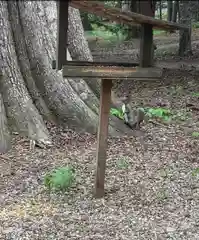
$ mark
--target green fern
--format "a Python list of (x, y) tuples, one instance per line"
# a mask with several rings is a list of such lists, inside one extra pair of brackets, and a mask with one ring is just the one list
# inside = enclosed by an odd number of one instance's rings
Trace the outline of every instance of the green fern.
[(75, 172), (73, 168), (71, 167), (61, 167), (56, 169), (55, 169), (49, 173), (46, 174), (44, 178), (44, 183), (45, 187), (49, 189), (51, 192), (51, 190), (58, 191), (65, 191), (69, 188), (70, 188), (73, 183), (75, 180)]

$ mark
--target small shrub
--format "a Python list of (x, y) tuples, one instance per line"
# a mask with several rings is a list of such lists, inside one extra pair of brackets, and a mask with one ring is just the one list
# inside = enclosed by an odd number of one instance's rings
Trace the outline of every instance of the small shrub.
[(69, 189), (72, 185), (75, 180), (75, 172), (73, 168), (68, 166), (66, 167), (62, 167), (55, 169), (52, 171), (46, 174), (44, 178), (44, 184), (46, 188), (51, 191), (51, 190), (58, 191), (65, 191)]
[(117, 161), (117, 165), (119, 169), (127, 169), (129, 165), (128, 159), (126, 158), (122, 158)]
[(199, 132), (193, 132), (192, 135), (192, 137), (197, 137), (198, 139), (199, 135)]
[(192, 176), (196, 176), (199, 175), (199, 168), (197, 168), (192, 171)]

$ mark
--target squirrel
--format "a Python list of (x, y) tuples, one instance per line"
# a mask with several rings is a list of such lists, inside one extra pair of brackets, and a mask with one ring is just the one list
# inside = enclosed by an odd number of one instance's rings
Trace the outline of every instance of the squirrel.
[(145, 117), (145, 113), (140, 109), (132, 109), (132, 108), (129, 103), (131, 100), (130, 94), (128, 93), (123, 93), (123, 96), (121, 97), (117, 97), (115, 93), (112, 90), (112, 100), (115, 105), (119, 108), (123, 107), (122, 108), (122, 111), (124, 115), (124, 122), (126, 125), (132, 129), (140, 129), (140, 123), (144, 121), (146, 116)]
[(124, 116), (124, 120), (125, 124), (131, 128), (132, 129), (138, 129), (136, 130), (140, 129), (140, 123), (144, 121), (145, 119), (145, 115), (144, 111), (143, 111), (140, 109), (132, 109), (130, 105), (128, 103), (126, 104), (124, 103), (122, 107), (122, 109)]

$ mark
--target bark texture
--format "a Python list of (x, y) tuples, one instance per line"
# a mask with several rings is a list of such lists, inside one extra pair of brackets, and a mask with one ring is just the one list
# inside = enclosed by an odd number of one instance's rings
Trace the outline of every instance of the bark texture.
[(0, 93), (0, 153), (4, 153), (8, 151), (9, 150), (11, 145), (10, 142), (10, 135), (8, 127), (7, 122), (6, 114), (3, 101), (2, 95)]
[[(6, 117), (10, 126), (15, 130), (29, 136), (30, 139), (43, 142), (45, 144), (50, 143), (50, 137), (44, 122), (44, 119), (60, 123), (66, 126), (79, 131), (87, 131), (93, 133), (97, 132), (98, 121), (99, 101), (100, 80), (80, 79), (76, 80), (72, 79), (63, 79), (60, 71), (57, 72), (51, 68), (51, 62), (55, 58), (57, 21), (56, 2), (50, 1), (0, 1), (0, 25), (2, 30), (0, 38), (1, 50), (0, 56), (2, 72), (3, 77), (0, 82), (0, 87), (2, 94), (2, 98), (0, 98), (1, 108), (1, 117), (0, 126), (3, 133), (1, 133), (0, 144), (5, 145), (6, 139), (6, 128)], [(84, 37), (84, 32), (79, 11), (70, 7), (69, 24), (69, 49), (68, 56), (76, 59), (92, 61), (92, 56), (87, 42)], [(111, 118), (109, 130), (111, 135), (122, 134), (129, 130), (113, 118)]]
[(181, 30), (180, 33), (179, 52), (179, 56), (192, 55), (191, 40), (191, 31), (192, 13), (192, 9), (193, 11), (192, 5), (192, 1), (188, 1), (182, 0), (184, 1), (180, 1), (180, 23), (184, 24), (188, 26), (189, 26), (189, 30)]

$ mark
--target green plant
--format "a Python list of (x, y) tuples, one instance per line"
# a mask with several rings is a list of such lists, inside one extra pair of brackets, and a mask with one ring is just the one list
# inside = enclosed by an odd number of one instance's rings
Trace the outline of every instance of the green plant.
[(128, 159), (123, 157), (117, 161), (117, 165), (119, 169), (127, 169), (129, 165)]
[(199, 132), (194, 131), (192, 134), (192, 137), (199, 137)]
[(195, 97), (199, 97), (199, 92), (195, 92), (197, 93), (193, 93), (192, 96)]
[(171, 116), (172, 114), (170, 110), (169, 109), (161, 108), (147, 108), (149, 109), (145, 109), (146, 115), (150, 117), (151, 118), (159, 118), (165, 121), (167, 121), (171, 120)]
[(118, 118), (123, 120), (124, 118), (124, 117), (123, 113), (121, 109), (111, 108), (110, 112), (111, 114), (112, 115), (117, 117)]
[(166, 34), (165, 33), (165, 31), (163, 30), (153, 30), (153, 34), (156, 35)]
[(61, 167), (53, 170), (45, 175), (44, 179), (44, 183), (45, 187), (49, 189), (51, 192), (51, 190), (58, 191), (65, 191), (69, 188), (70, 188), (72, 184), (75, 180), (75, 171), (72, 167), (68, 166), (66, 167)]
[(195, 176), (199, 175), (199, 168), (197, 168), (192, 171), (192, 175)]
[(196, 22), (192, 23), (192, 28), (195, 29), (199, 28), (199, 22)]
[(157, 198), (159, 201), (163, 201), (169, 198), (168, 192), (164, 189), (161, 189), (157, 194)]

